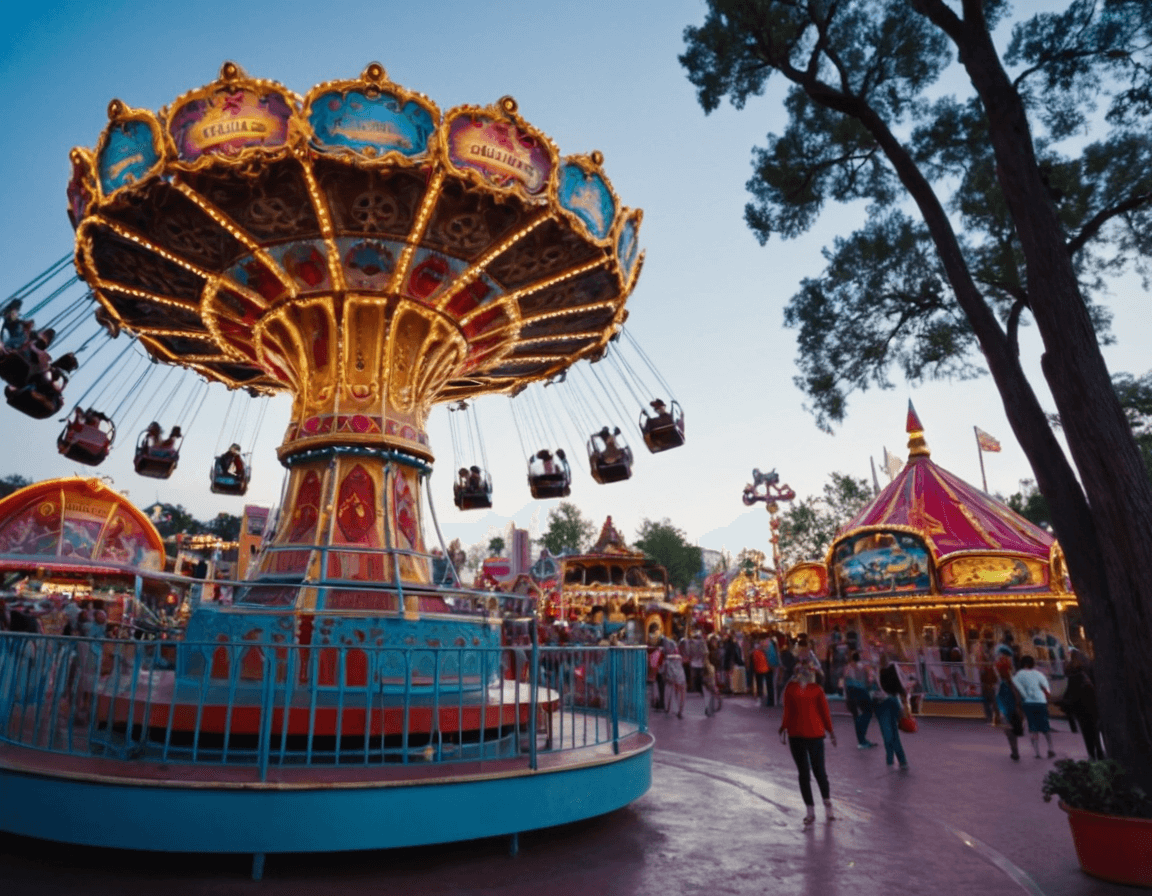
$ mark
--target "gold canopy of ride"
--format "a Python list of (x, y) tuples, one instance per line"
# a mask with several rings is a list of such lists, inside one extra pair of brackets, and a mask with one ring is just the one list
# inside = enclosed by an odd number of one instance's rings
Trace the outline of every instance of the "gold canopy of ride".
[[(234, 63), (225, 63), (218, 80), (179, 98), (157, 114), (112, 101), (107, 125), (94, 150), (74, 149), (68, 209), (76, 230), (76, 267), (101, 304), (100, 319), (110, 331), (128, 330), (159, 361), (187, 366), (211, 380), (258, 393), (289, 391), (295, 405), (278, 457), (292, 470), (275, 537), (260, 563), (261, 574), (316, 579), (429, 581), (417, 487), (432, 458), (424, 425), (432, 404), (490, 393), (514, 394), (530, 382), (552, 377), (580, 359), (598, 358), (626, 318), (625, 302), (643, 265), (637, 239), (642, 212), (623, 208), (602, 171), (599, 152), (562, 158), (549, 138), (523, 120), (510, 96), (489, 107), (461, 106), (442, 114), (431, 100), (391, 83), (380, 64), (370, 64), (358, 79), (322, 83), (302, 98), (273, 81), (251, 79)], [(388, 564), (373, 549), (394, 554)]]

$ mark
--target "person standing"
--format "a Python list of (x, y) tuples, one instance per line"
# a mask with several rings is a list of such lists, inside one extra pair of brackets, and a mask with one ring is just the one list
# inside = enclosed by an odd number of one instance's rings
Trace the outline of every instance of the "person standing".
[(1099, 731), (1099, 717), (1094, 685), (1083, 662), (1081, 652), (1074, 649), (1065, 666), (1067, 680), (1064, 694), (1058, 704), (1071, 721), (1075, 721), (1080, 729), (1089, 759), (1104, 759), (1105, 755)]
[(892, 767), (895, 758), (901, 770), (907, 769), (908, 765), (899, 734), (899, 721), (904, 715), (907, 692), (898, 669), (885, 651), (880, 654), (880, 670), (878, 678), (882, 694), (875, 706), (875, 713), (883, 741), (887, 766)]
[(778, 633), (773, 631), (766, 640), (764, 648), (768, 666), (767, 686), (764, 701), (764, 707), (774, 706), (777, 704), (777, 694), (778, 690), (777, 677), (781, 661), (778, 643)]
[(873, 715), (873, 706), (871, 692), (873, 677), (871, 669), (862, 662), (858, 651), (853, 651), (850, 655), (850, 662), (843, 668), (843, 683), (846, 706), (853, 717), (858, 749), (874, 748), (874, 743), (867, 740), (867, 730)]
[(1022, 655), (1020, 662), (1020, 667), (1013, 676), (1012, 681), (1021, 697), (1023, 712), (1028, 724), (1029, 736), (1036, 758), (1042, 758), (1039, 747), (1039, 735), (1043, 734), (1047, 743), (1047, 758), (1053, 758), (1057, 755), (1053, 749), (1049, 719), (1048, 704), (1051, 695), (1049, 681), (1040, 671), (1034, 668), (1035, 662), (1031, 655)]
[(801, 794), (806, 807), (804, 826), (810, 826), (815, 820), (815, 809), (810, 777), (815, 776), (824, 804), (826, 820), (832, 821), (835, 817), (830, 796), (830, 789), (825, 766), (824, 737), (828, 735), (833, 746), (837, 745), (826, 696), (823, 689), (817, 682), (815, 661), (810, 658), (798, 663), (792, 678), (785, 687), (783, 695), (783, 711), (779, 732), (782, 743), (787, 743), (797, 768)]

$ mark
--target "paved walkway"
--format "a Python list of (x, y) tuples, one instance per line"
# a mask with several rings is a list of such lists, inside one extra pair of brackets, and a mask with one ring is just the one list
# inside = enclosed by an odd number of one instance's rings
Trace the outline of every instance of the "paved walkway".
[[(867, 896), (874, 894), (1101, 896), (1135, 891), (1095, 880), (1079, 871), (1065, 815), (1040, 797), (1040, 783), (1051, 761), (1034, 759), (1026, 742), (1020, 762), (1011, 762), (1003, 733), (971, 719), (922, 718), (919, 733), (903, 736), (910, 770), (887, 771), (882, 748), (857, 750), (849, 716), (834, 715), (841, 746), (826, 750), (838, 821), (802, 827), (803, 810), (788, 749), (777, 740), (778, 710), (760, 708), (748, 697), (727, 698), (717, 716), (705, 718), (701, 697), (692, 695), (683, 720), (657, 712), (650, 722), (657, 739), (651, 792), (628, 807), (601, 819), (521, 835), (519, 855), (509, 857), (507, 840), (487, 840), (425, 848), (332, 855), (271, 855), (260, 883), (249, 881), (250, 861), (246, 856), (149, 855), (70, 847), (0, 835), (0, 890), (7, 896), (64, 892), (83, 894), (306, 894), (418, 893), (422, 896), (484, 894), (680, 896), (684, 894)], [(1055, 743), (1058, 756), (1085, 757), (1081, 738), (1056, 721)]]

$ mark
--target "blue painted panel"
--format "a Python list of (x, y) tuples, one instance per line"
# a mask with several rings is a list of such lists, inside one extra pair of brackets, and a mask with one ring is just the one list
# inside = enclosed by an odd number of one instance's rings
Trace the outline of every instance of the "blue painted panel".
[(324, 790), (231, 790), (128, 786), (33, 776), (0, 769), (0, 831), (51, 840), (105, 847), (180, 852), (246, 853), (251, 852), (312, 852), (403, 847), (495, 836), (563, 824), (612, 812), (642, 796), (651, 787), (651, 747), (605, 764), (494, 779)]
[(346, 93), (334, 92), (321, 95), (311, 106), (310, 122), (314, 135), (313, 143), (321, 150), (341, 148), (376, 157), (395, 150), (410, 158), (426, 154), (428, 140), (435, 126), (431, 113), (414, 101), (403, 103), (395, 96), (384, 92), (372, 98), (356, 90)]
[(566, 163), (560, 168), (558, 195), (562, 206), (577, 215), (586, 225), (593, 236), (602, 240), (608, 236), (615, 219), (615, 202), (606, 182), (598, 174), (587, 172), (575, 163)]
[(152, 129), (145, 121), (128, 121), (110, 125), (106, 142), (101, 151), (97, 166), (102, 191), (106, 196), (119, 188), (136, 182), (143, 178), (159, 160)]
[(617, 254), (626, 277), (630, 278), (638, 255), (639, 244), (638, 239), (638, 226), (634, 217), (626, 220), (620, 231), (617, 243)]

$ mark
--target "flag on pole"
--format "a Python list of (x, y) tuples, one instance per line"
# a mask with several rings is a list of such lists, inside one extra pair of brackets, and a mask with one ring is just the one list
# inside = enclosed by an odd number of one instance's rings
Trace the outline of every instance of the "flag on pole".
[(883, 467), (891, 482), (900, 473), (903, 468), (904, 464), (903, 460), (898, 456), (894, 454), (890, 454), (885, 447), (883, 450)]
[(1001, 447), (999, 441), (989, 434), (978, 427), (974, 427), (978, 444), (980, 451), (985, 452), (1001, 452)]

